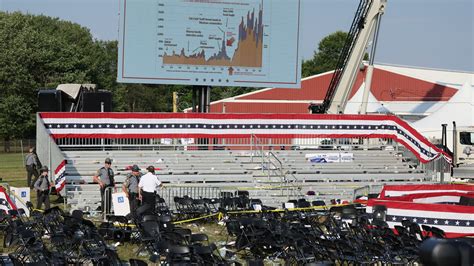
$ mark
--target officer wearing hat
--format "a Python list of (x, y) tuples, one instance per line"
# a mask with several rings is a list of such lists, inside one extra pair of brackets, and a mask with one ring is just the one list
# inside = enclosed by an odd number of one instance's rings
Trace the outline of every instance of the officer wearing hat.
[[(39, 176), (37, 171), (37, 167), (41, 167), (34, 147), (30, 147), (29, 152), (26, 156), (25, 159), (25, 165), (27, 172), (27, 185), (31, 188), (33, 188)], [(34, 177), (33, 182), (32, 180), (32, 176)]]
[(133, 165), (131, 169), (132, 171), (131, 173), (127, 175), (127, 177), (122, 186), (122, 191), (126, 194), (129, 201), (130, 211), (135, 216), (135, 212), (139, 205), (139, 201), (138, 198), (139, 194), (138, 187), (139, 182), (142, 175), (140, 171), (141, 170), (137, 165)]
[(152, 213), (156, 212), (155, 211), (156, 199), (156, 193), (158, 188), (162, 186), (161, 182), (155, 174), (155, 170), (154, 166), (147, 167), (148, 173), (142, 176), (138, 185), (139, 189), (139, 198), (143, 204), (148, 206), (147, 210)]
[[(100, 187), (101, 197), (101, 208), (102, 212), (110, 213), (111, 201), (111, 191), (105, 195), (106, 188), (109, 187), (114, 187), (115, 183), (114, 180), (114, 173), (112, 167), (111, 169), (112, 161), (110, 158), (106, 158), (104, 166), (98, 170), (96, 175), (93, 178), (94, 182), (98, 183)], [(108, 202), (107, 206), (104, 206), (104, 196), (106, 196), (108, 200)]]
[(40, 175), (36, 181), (34, 185), (34, 187), (37, 192), (38, 197), (37, 198), (37, 209), (41, 209), (42, 204), (44, 203), (45, 205), (45, 209), (49, 209), (50, 207), (49, 195), (50, 193), (50, 183), (48, 175), (48, 168), (47, 166), (43, 166), (40, 170)]

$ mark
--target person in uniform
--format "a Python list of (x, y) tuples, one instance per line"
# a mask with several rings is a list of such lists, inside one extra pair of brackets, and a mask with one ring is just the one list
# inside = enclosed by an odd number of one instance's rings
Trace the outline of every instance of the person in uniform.
[(139, 196), (138, 190), (138, 186), (141, 176), (140, 169), (137, 165), (133, 165), (131, 170), (133, 171), (131, 173), (127, 175), (127, 177), (122, 186), (122, 190), (126, 195), (129, 201), (130, 211), (131, 215), (135, 215), (135, 212), (139, 205), (138, 195)]
[(37, 198), (37, 209), (41, 209), (42, 204), (44, 203), (45, 205), (45, 209), (49, 209), (50, 207), (49, 195), (50, 193), (50, 183), (48, 173), (48, 167), (45, 166), (40, 169), (40, 174), (39, 178), (35, 181), (34, 188), (37, 192), (38, 197)]
[[(36, 164), (38, 163), (37, 156), (35, 152), (33, 147), (30, 147), (29, 152), (26, 156), (25, 159), (25, 165), (27, 173), (27, 185), (32, 189), (37, 180), (39, 176), (37, 169), (38, 165)], [(34, 178), (32, 182), (31, 177), (34, 176)]]
[[(115, 186), (113, 169), (111, 168), (112, 162), (111, 158), (107, 158), (106, 157), (104, 166), (98, 170), (96, 175), (93, 178), (94, 182), (98, 183), (100, 187), (101, 197), (101, 211), (106, 213), (110, 213), (111, 201), (111, 192), (106, 194), (105, 196), (106, 188)], [(106, 196), (108, 200), (108, 205), (104, 206), (105, 203), (104, 200)]]
[(155, 212), (156, 198), (156, 192), (158, 188), (162, 186), (161, 182), (155, 174), (155, 170), (154, 166), (149, 166), (147, 169), (148, 173), (142, 176), (138, 185), (139, 189), (139, 199), (141, 200), (142, 204), (148, 206), (147, 211), (153, 213)]

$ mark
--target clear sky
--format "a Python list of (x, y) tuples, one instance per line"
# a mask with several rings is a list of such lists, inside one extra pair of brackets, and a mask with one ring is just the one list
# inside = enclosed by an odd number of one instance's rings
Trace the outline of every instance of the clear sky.
[[(474, 0), (388, 0), (386, 12), (383, 18), (375, 62), (383, 63), (453, 70), (474, 71)], [(94, 36), (99, 39), (110, 40), (118, 39), (118, 0), (0, 0), (0, 11), (19, 11), (34, 14), (42, 14), (76, 22), (90, 29)], [(302, 52), (305, 59), (311, 58), (318, 42), (325, 36), (337, 30), (348, 31), (358, 4), (359, 0), (303, 0), (302, 9), (303, 13), (302, 22)]]

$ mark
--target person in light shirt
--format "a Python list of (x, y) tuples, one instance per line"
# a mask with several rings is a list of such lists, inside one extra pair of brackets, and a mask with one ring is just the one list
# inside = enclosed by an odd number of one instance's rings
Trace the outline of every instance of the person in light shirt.
[(154, 213), (155, 209), (156, 201), (156, 193), (158, 188), (162, 186), (161, 182), (155, 174), (155, 170), (154, 166), (147, 167), (148, 173), (141, 177), (138, 185), (139, 189), (139, 198), (142, 202), (142, 206), (144, 205), (148, 206), (147, 211), (153, 213)]

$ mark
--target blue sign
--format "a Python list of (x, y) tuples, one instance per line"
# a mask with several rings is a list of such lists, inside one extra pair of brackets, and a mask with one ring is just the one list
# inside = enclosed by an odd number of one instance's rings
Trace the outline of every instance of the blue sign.
[(124, 198), (125, 197), (121, 196), (119, 197), (118, 198), (118, 203), (123, 203), (124, 202)]
[(300, 24), (300, 0), (221, 0), (217, 1), (185, 0), (143, 0), (139, 1), (121, 0), (119, 34), (118, 73), (117, 81), (128, 83), (177, 84), (187, 85), (300, 88), (301, 70), (301, 56), (299, 52)]
[(21, 197), (23, 198), (27, 196), (27, 195), (26, 191), (21, 191)]

